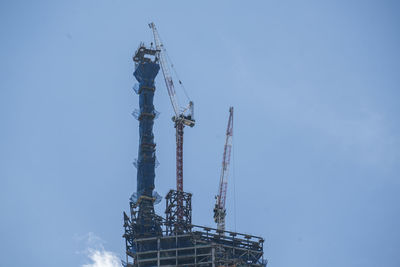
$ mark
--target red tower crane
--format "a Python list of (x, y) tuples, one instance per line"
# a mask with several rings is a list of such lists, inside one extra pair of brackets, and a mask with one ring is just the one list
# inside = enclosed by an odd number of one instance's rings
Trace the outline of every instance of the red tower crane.
[(217, 224), (217, 229), (221, 230), (225, 230), (225, 226), (226, 208), (225, 209), (226, 198), (228, 179), (228, 175), (230, 162), (231, 150), (232, 146), (233, 128), (233, 107), (229, 107), (229, 116), (227, 129), (226, 134), (226, 138), (224, 148), (222, 164), (222, 169), (220, 177), (219, 187), (218, 194), (216, 197), (216, 202), (214, 210), (214, 219)]
[[(176, 129), (176, 190), (179, 192), (183, 192), (183, 142), (184, 126), (188, 126), (193, 127), (195, 124), (193, 109), (193, 102), (189, 100), (187, 106), (182, 108), (179, 103), (176, 93), (173, 79), (171, 74), (170, 67), (172, 65), (168, 57), (167, 52), (161, 40), (155, 24), (152, 21), (149, 25), (153, 32), (155, 44), (157, 51), (157, 57), (159, 60), (164, 78), (168, 93), (175, 115), (172, 120)], [(178, 218), (182, 218), (182, 210), (181, 212), (182, 200), (178, 200)], [(183, 87), (182, 82), (178, 79), (180, 85)]]

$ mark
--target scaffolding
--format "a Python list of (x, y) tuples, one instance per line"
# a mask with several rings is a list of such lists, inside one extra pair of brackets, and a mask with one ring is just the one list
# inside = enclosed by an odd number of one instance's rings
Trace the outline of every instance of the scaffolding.
[[(126, 262), (123, 263), (127, 267), (173, 266), (193, 266), (198, 267), (235, 266), (244, 266), (265, 267), (267, 263), (263, 256), (263, 251), (264, 239), (260, 237), (191, 224), (191, 194), (178, 191), (172, 190), (167, 194), (166, 201), (166, 219), (156, 215), (156, 221), (161, 227), (159, 234), (149, 237), (144, 237), (137, 231), (138, 227), (138, 222), (137, 217), (138, 211), (138, 207), (137, 203), (131, 203), (131, 217), (124, 213), (124, 223), (125, 233), (123, 236), (126, 241)], [(177, 192), (181, 194), (186, 204), (184, 209), (188, 216), (186, 220), (176, 220), (177, 216), (174, 212), (176, 203)]]
[(192, 211), (191, 202), (192, 194), (182, 191), (170, 190), (166, 196), (166, 208), (165, 212), (166, 216), (165, 224), (166, 228), (166, 234), (169, 235), (173, 233), (178, 233), (180, 234), (188, 232), (191, 230), (190, 226), (192, 223)]

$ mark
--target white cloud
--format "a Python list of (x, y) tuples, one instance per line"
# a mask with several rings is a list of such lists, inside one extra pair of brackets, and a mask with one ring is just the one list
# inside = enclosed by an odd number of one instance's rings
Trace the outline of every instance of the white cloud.
[(85, 254), (89, 259), (90, 263), (83, 264), (81, 267), (121, 267), (122, 265), (119, 257), (114, 253), (110, 251), (105, 250), (103, 243), (105, 243), (101, 238), (91, 232), (83, 236), (75, 236), (76, 240), (80, 242), (84, 241), (85, 245), (85, 249), (78, 254)]
[(90, 258), (91, 262), (92, 263), (82, 265), (82, 267), (121, 267), (121, 264), (119, 259), (116, 254), (112, 253), (114, 252), (107, 251), (103, 249), (101, 250), (89, 249), (88, 252), (88, 257)]

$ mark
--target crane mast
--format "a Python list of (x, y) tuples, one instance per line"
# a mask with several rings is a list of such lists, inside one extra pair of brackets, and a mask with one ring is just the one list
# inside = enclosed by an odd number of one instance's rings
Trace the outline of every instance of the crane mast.
[[(193, 113), (193, 102), (189, 101), (187, 107), (181, 108), (176, 94), (174, 83), (169, 67), (167, 52), (162, 42), (156, 27), (153, 22), (148, 25), (152, 30), (154, 38), (156, 48), (157, 52), (157, 57), (159, 60), (167, 89), (170, 100), (175, 114), (172, 118), (174, 125), (176, 129), (176, 190), (179, 192), (183, 192), (183, 144), (184, 126), (188, 126), (193, 127), (195, 124)], [(182, 219), (182, 205), (183, 207), (182, 199), (177, 198), (177, 209), (178, 219)], [(181, 82), (179, 79), (179, 85)]]
[(225, 226), (226, 208), (225, 209), (226, 198), (228, 179), (228, 175), (230, 162), (231, 150), (232, 146), (233, 128), (233, 107), (229, 107), (229, 116), (227, 129), (226, 134), (226, 138), (224, 148), (222, 164), (222, 168), (220, 178), (218, 193), (216, 197), (216, 202), (214, 210), (214, 219), (217, 224), (217, 229), (221, 230), (225, 230)]

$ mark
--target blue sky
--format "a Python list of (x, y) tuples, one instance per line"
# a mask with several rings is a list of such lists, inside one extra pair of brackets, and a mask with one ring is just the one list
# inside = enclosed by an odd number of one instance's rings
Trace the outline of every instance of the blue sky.
[[(233, 1), (125, 1), (121, 0), (23, 1), (0, 1), (0, 123), (0, 244), (1, 266), (81, 266), (89, 261), (86, 250), (98, 246), (123, 257), (124, 246), (121, 211), (128, 209), (128, 198), (136, 188), (136, 170), (132, 164), (137, 154), (138, 138), (138, 123), (130, 114), (138, 105), (138, 99), (131, 88), (134, 83), (132, 55), (141, 41), (150, 42), (152, 37), (148, 22), (155, 22), (178, 72), (195, 104), (196, 127), (185, 131), (184, 172), (184, 189), (193, 193), (194, 223), (213, 227), (212, 210), (218, 183), (229, 106), (235, 106), (234, 139), (234, 175), (228, 187), (227, 228), (266, 237), (265, 253), (271, 267), (305, 266), (310, 267), (330, 266), (396, 267), (400, 265), (400, 189), (399, 170), (400, 166), (399, 83), (400, 57), (399, 4), (395, 1)], [(159, 165), (156, 171), (156, 189), (162, 196), (175, 185), (175, 134), (171, 119), (172, 111), (165, 86), (159, 74), (155, 99), (156, 109), (161, 112), (154, 129)], [(163, 213), (164, 202), (156, 207), (159, 214)]]

